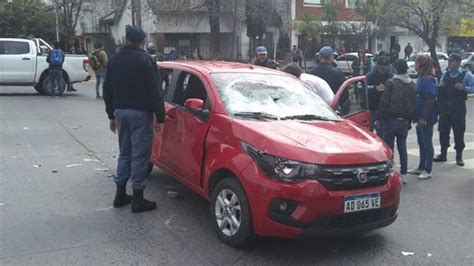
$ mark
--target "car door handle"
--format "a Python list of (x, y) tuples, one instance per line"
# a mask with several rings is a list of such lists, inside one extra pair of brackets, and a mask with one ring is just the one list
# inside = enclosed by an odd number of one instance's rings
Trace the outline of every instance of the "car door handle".
[(23, 58), (21, 59), (23, 60), (31, 60), (31, 58), (25, 57)]

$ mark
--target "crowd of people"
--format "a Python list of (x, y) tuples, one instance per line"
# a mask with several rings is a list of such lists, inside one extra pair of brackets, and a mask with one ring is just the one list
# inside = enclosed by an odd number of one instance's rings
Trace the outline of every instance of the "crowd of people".
[[(429, 55), (418, 55), (415, 61), (416, 71), (420, 74), (416, 83), (407, 75), (408, 65), (406, 59), (410, 57), (413, 50), (409, 43), (405, 49), (405, 58), (396, 60), (392, 62), (389, 57), (383, 54), (377, 57), (375, 65), (366, 57), (365, 50), (360, 50), (358, 59), (352, 63), (353, 76), (366, 76), (368, 91), (368, 107), (370, 111), (370, 130), (375, 131), (393, 151), (396, 143), (400, 159), (402, 183), (407, 184), (407, 174), (417, 175), (419, 179), (428, 179), (432, 177), (433, 162), (447, 162), (447, 150), (450, 145), (450, 131), (453, 129), (456, 154), (456, 165), (463, 167), (464, 163), (462, 154), (465, 147), (464, 136), (466, 125), (466, 102), (468, 93), (474, 93), (474, 77), (471, 72), (460, 68), (461, 56), (455, 52), (450, 55), (448, 68), (439, 83), (435, 75), (434, 63)], [(303, 81), (327, 103), (331, 103), (335, 94), (346, 79), (344, 73), (335, 67), (334, 59), (337, 54), (330, 46), (324, 46), (319, 50), (320, 63), (308, 74), (301, 69), (297, 60), (283, 67), (282, 71), (292, 74)], [(419, 147), (419, 165), (412, 170), (408, 170), (407, 135), (413, 124), (416, 128), (417, 140)], [(256, 65), (277, 69), (277, 64), (267, 58), (266, 48), (258, 47), (256, 51), (256, 56), (252, 63)], [(441, 153), (434, 158), (433, 131), (437, 123), (440, 137)], [(349, 90), (345, 90), (341, 97), (339, 103), (346, 103), (349, 99)], [(349, 104), (340, 104), (342, 114), (348, 114)], [(296, 45), (293, 53), (298, 54)]]

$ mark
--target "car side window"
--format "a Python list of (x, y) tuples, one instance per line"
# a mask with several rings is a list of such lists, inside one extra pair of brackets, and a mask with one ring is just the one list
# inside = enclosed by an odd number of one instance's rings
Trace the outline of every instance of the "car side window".
[(173, 78), (174, 70), (170, 69), (168, 69), (162, 68), (164, 69), (159, 69), (160, 76), (162, 81), (162, 88), (164, 92), (162, 93), (166, 96), (170, 88)]
[(4, 54), (4, 47), (3, 49), (4, 45), (4, 42), (2, 41), (0, 41), (0, 55), (3, 54)]
[(185, 101), (192, 98), (195, 98), (203, 100), (205, 104), (205, 109), (209, 109), (209, 102), (207, 93), (204, 85), (202, 81), (196, 76), (192, 74), (186, 72), (182, 72), (178, 78), (176, 85), (176, 88), (174, 92), (173, 99), (173, 103), (178, 104), (176, 105), (184, 106)]
[(348, 85), (345, 89), (340, 98), (338, 102), (338, 113), (344, 117), (348, 116), (364, 111), (368, 109), (368, 103), (367, 86), (365, 81), (358, 81)]
[(3, 50), (4, 54), (15, 55), (25, 54), (29, 54), (30, 53), (30, 49), (29, 44), (28, 42), (5, 41), (4, 43), (3, 41)]

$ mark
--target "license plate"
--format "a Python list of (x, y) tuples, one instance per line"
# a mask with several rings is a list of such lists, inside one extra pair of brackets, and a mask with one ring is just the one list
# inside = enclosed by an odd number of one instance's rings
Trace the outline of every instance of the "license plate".
[(380, 208), (381, 204), (381, 198), (380, 193), (374, 193), (370, 194), (351, 196), (345, 196), (344, 199), (344, 213), (348, 213), (360, 211)]

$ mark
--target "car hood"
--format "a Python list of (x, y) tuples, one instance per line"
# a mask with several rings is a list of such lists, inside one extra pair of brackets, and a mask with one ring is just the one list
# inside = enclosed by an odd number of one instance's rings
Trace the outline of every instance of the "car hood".
[(287, 159), (311, 163), (333, 165), (350, 164), (367, 164), (384, 161), (388, 160), (391, 156), (391, 150), (376, 135), (348, 120), (344, 120), (340, 122), (324, 121), (309, 122), (297, 121), (256, 121), (235, 119), (232, 124), (234, 136), (256, 148), (269, 154)]

